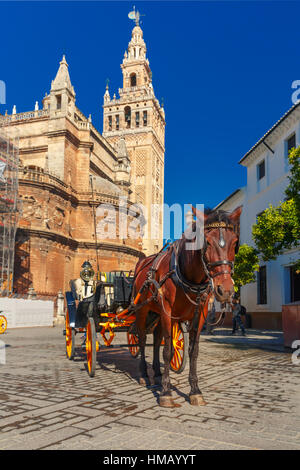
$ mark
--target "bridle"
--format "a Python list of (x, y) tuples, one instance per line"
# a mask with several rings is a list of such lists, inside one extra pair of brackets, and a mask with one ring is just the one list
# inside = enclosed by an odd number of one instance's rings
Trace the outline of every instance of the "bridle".
[[(200, 251), (203, 268), (207, 278), (204, 282), (198, 283), (192, 282), (185, 278), (180, 269), (179, 262), (180, 250), (181, 246), (178, 240), (172, 244), (169, 270), (164, 280), (168, 277), (170, 277), (176, 286), (182, 288), (189, 302), (195, 306), (194, 318), (191, 327), (197, 331), (198, 326), (200, 309), (205, 318), (203, 307), (201, 308), (201, 299), (206, 299), (210, 292), (215, 291), (214, 280), (215, 277), (226, 274), (232, 275), (234, 271), (234, 262), (225, 259), (209, 263), (206, 257), (207, 246), (208, 246), (205, 234), (205, 230), (210, 230), (218, 228), (220, 233), (219, 245), (222, 249), (227, 245), (223, 235), (223, 229), (227, 229), (234, 230), (234, 226), (225, 222), (221, 221), (211, 223), (204, 226), (204, 241), (202, 249)], [(230, 266), (231, 270), (223, 270), (212, 274), (211, 270), (218, 266)], [(194, 301), (190, 296), (191, 293), (196, 295), (196, 299)], [(166, 312), (163, 306), (164, 313), (170, 317)], [(223, 311), (216, 325), (223, 315)], [(236, 254), (238, 250), (238, 243), (236, 249)]]
[[(234, 271), (234, 262), (225, 259), (214, 262), (209, 262), (206, 257), (207, 246), (208, 246), (205, 234), (205, 230), (210, 230), (218, 228), (220, 233), (219, 246), (223, 248), (227, 245), (226, 244), (223, 234), (223, 229), (228, 229), (233, 230), (234, 226), (225, 222), (221, 221), (211, 223), (204, 226), (204, 240), (202, 249), (200, 250), (200, 254), (203, 267), (207, 280), (199, 284), (192, 282), (185, 278), (180, 269), (178, 261), (180, 248), (178, 243), (174, 242), (174, 248), (170, 262), (170, 273), (172, 274), (172, 278), (176, 285), (180, 285), (186, 293), (188, 292), (196, 294), (200, 296), (207, 293), (215, 289), (214, 284), (214, 278), (218, 276), (227, 274), (232, 275)], [(216, 266), (230, 266), (231, 270), (222, 270), (215, 273), (211, 272)], [(236, 246), (236, 253), (238, 249), (238, 245)]]
[[(225, 260), (221, 260), (214, 262), (208, 262), (206, 256), (207, 246), (208, 246), (206, 237), (204, 232), (204, 243), (201, 252), (202, 263), (204, 268), (205, 273), (211, 281), (216, 277), (220, 275), (224, 275), (227, 274), (232, 275), (234, 272), (234, 261)], [(234, 226), (225, 222), (215, 222), (204, 226), (204, 230), (208, 230), (212, 230), (218, 228), (220, 233), (219, 244), (220, 247), (223, 248), (227, 245), (223, 234), (223, 230), (234, 230)], [(222, 270), (211, 274), (211, 270), (218, 266), (230, 266), (231, 270)], [(236, 254), (238, 250), (238, 243), (235, 250)]]

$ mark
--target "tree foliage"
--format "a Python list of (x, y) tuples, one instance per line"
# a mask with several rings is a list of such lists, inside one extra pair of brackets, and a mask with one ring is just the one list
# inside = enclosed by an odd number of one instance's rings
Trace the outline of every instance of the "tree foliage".
[(257, 254), (257, 250), (250, 246), (246, 244), (242, 244), (239, 248), (239, 250), (235, 257), (234, 272), (233, 277), (235, 284), (235, 292), (239, 291), (240, 287), (244, 285), (255, 281), (255, 273), (259, 268), (259, 260)]
[[(258, 218), (257, 222), (252, 228), (252, 237), (258, 250), (261, 254), (264, 261), (274, 260), (286, 250), (299, 246), (300, 242), (300, 146), (296, 149), (292, 149), (289, 154), (290, 174), (289, 179), (289, 183), (285, 191), (286, 200), (280, 203), (276, 206), (270, 205)], [(297, 265), (298, 270), (300, 266), (300, 263), (298, 260)]]
[(298, 223), (300, 216), (300, 146), (296, 149), (292, 149), (289, 155), (289, 163), (291, 167), (291, 176), (288, 177), (289, 183), (285, 191), (286, 197), (290, 200), (294, 200), (295, 205), (298, 217)]

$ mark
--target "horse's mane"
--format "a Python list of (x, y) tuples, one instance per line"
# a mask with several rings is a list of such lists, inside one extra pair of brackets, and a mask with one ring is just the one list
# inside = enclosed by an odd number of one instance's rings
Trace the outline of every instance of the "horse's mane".
[[(224, 222), (228, 225), (232, 224), (232, 222), (230, 219), (230, 214), (228, 211), (220, 210), (216, 210), (208, 208), (204, 209), (204, 213), (207, 217), (205, 223), (206, 226), (215, 222)], [(192, 223), (192, 228), (194, 232), (196, 227), (196, 223), (194, 220)], [(182, 239), (186, 240), (187, 239), (185, 235), (185, 233), (182, 234)]]
[(203, 212), (208, 216), (205, 223), (206, 224), (210, 224), (216, 222), (224, 222), (228, 225), (232, 224), (231, 220), (230, 219), (230, 213), (227, 211), (221, 210), (207, 209)]

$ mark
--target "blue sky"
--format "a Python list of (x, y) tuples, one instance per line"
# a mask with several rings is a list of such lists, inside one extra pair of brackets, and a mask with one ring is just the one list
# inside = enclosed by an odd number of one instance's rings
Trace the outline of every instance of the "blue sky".
[[(203, 203), (208, 206), (214, 206), (246, 181), (246, 169), (237, 164), (239, 160), (291, 105), (292, 82), (300, 78), (299, 30), (300, 4), (296, 2), (281, 1), (238, 1), (146, 2), (136, 1), (135, 6), (144, 14), (142, 26), (153, 76), (154, 89), (158, 99), (164, 98), (166, 117), (165, 203)], [(72, 82), (76, 92), (76, 105), (87, 115), (92, 114), (94, 124), (102, 133), (102, 106), (106, 78), (110, 79), (111, 95), (122, 85), (121, 63), (130, 38), (133, 22), (128, 19), (128, 12), (132, 10), (133, 2), (58, 2), (49, 2), (0, 2), (1, 42), (0, 80), (5, 80), (7, 88), (7, 105), (0, 105), (0, 112), (11, 111), (13, 104), (17, 105), (17, 112), (32, 110), (36, 100), (41, 100), (50, 89), (51, 81), (55, 76), (62, 54), (66, 54)]]

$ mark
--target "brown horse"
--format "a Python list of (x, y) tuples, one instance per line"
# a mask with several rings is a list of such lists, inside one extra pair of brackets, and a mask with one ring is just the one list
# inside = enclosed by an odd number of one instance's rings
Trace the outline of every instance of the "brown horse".
[[(242, 208), (238, 207), (230, 214), (223, 211), (212, 211), (207, 215), (193, 208), (193, 212), (197, 219), (204, 223), (204, 241), (201, 249), (187, 249), (188, 239), (185, 234), (168, 248), (157, 255), (153, 255), (138, 262), (135, 270), (134, 293), (140, 292), (141, 307), (136, 312), (136, 324), (141, 354), (140, 371), (140, 383), (144, 385), (149, 384), (145, 355), (146, 333), (146, 322), (149, 311), (157, 313), (160, 320), (154, 331), (154, 344), (153, 367), (156, 383), (162, 382), (162, 391), (159, 398), (159, 405), (166, 407), (173, 407), (177, 406), (172, 398), (169, 371), (172, 349), (172, 326), (175, 321), (182, 322), (189, 322), (189, 356), (190, 360), (189, 381), (191, 389), (189, 396), (191, 405), (204, 405), (205, 403), (198, 385), (197, 369), (196, 367), (199, 348), (199, 336), (206, 318), (209, 298), (213, 293), (217, 300), (223, 303), (230, 301), (234, 293), (234, 284), (232, 278), (235, 254), (238, 243), (238, 237), (234, 230), (240, 216)], [(159, 354), (162, 338), (164, 338), (163, 358), (164, 362), (164, 372), (161, 376)], [(148, 288), (143, 288), (144, 282)]]

